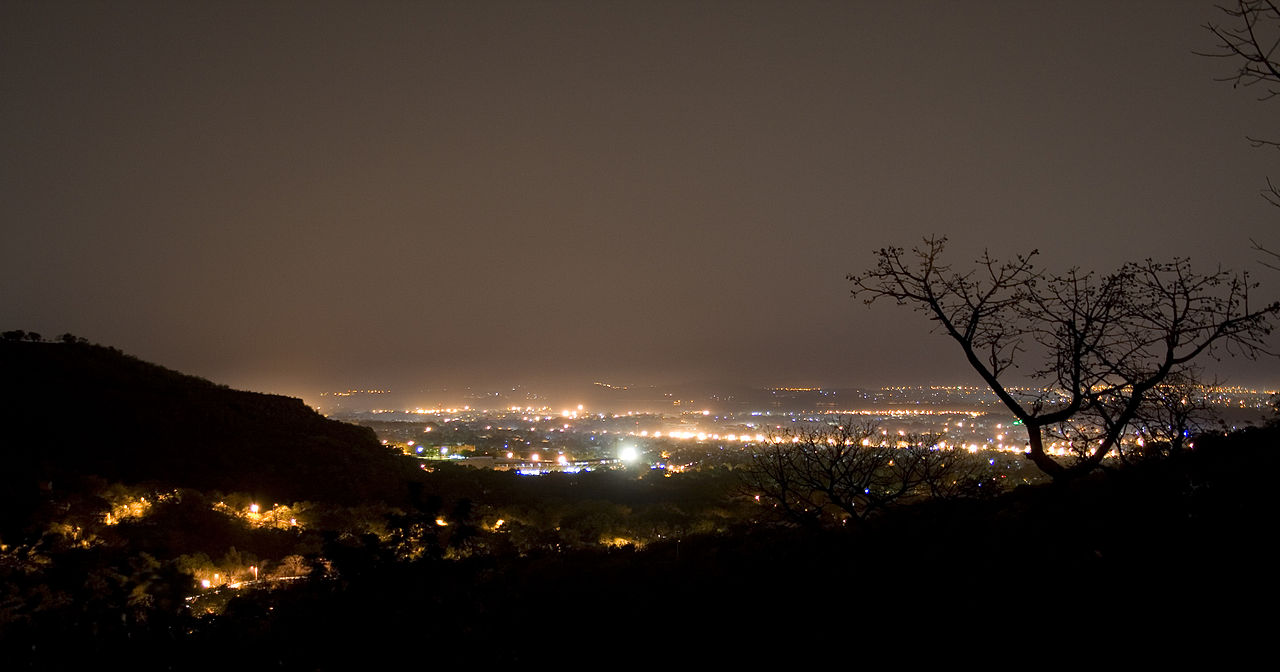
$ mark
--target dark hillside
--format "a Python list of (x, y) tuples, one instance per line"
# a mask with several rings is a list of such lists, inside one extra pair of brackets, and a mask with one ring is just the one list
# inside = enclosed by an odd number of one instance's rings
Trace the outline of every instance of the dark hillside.
[(113, 482), (135, 483), (152, 481), (173, 487), (246, 492), (277, 501), (314, 500), (352, 502), (402, 493), (404, 477), (416, 470), (383, 447), (370, 429), (326, 419), (295, 398), (235, 390), (151, 364), (109, 348), (85, 343), (55, 343), (0, 341), (0, 454), (5, 464), (1, 478), (10, 493), (50, 487), (91, 473)]

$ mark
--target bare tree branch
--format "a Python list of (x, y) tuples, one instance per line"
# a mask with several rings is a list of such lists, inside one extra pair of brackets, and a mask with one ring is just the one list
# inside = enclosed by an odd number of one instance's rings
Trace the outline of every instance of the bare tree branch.
[(746, 489), (778, 510), (781, 517), (800, 524), (859, 521), (902, 502), (928, 497), (951, 498), (973, 494), (992, 477), (968, 452), (943, 446), (940, 435), (921, 435), (882, 437), (872, 423), (855, 423), (846, 418), (838, 418), (834, 424), (797, 428), (771, 438), (756, 448), (752, 463), (743, 476)]
[[(1217, 38), (1216, 50), (1208, 52), (1194, 52), (1203, 56), (1232, 59), (1238, 63), (1235, 73), (1218, 79), (1239, 88), (1259, 86), (1265, 91), (1259, 95), (1259, 100), (1267, 100), (1280, 94), (1280, 29), (1280, 7), (1272, 0), (1238, 0), (1232, 5), (1218, 7), (1228, 18), (1228, 25), (1210, 22), (1203, 26)], [(1280, 192), (1269, 178), (1267, 188), (1261, 191), (1263, 198), (1273, 206), (1280, 207)], [(1280, 141), (1252, 136), (1246, 136), (1252, 146), (1280, 148)]]
[[(1192, 362), (1201, 357), (1268, 355), (1266, 339), (1280, 304), (1253, 305), (1249, 294), (1256, 286), (1246, 274), (1220, 270), (1206, 274), (1196, 273), (1187, 260), (1132, 262), (1105, 276), (1074, 269), (1054, 276), (1032, 267), (1034, 253), (1001, 263), (984, 253), (972, 271), (961, 273), (942, 263), (945, 239), (931, 237), (910, 252), (915, 264), (909, 265), (901, 248), (880, 249), (874, 269), (847, 278), (854, 284), (853, 295), (869, 305), (884, 297), (925, 313), (949, 337), (959, 345), (968, 362), (1028, 432), (1029, 459), (1054, 479), (1070, 478), (1092, 470), (1123, 441), (1126, 429), (1147, 412), (1147, 406), (1160, 399), (1159, 386), (1192, 376)], [(1064, 439), (1076, 454), (1074, 462), (1063, 464), (1045, 445), (1045, 437)], [(1042, 391), (1028, 396), (1012, 394), (1013, 369), (1041, 385)]]

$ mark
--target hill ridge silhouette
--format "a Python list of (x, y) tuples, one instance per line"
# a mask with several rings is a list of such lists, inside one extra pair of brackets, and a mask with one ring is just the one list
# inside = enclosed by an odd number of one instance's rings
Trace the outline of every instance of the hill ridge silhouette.
[(0, 480), (17, 490), (57, 487), (59, 482), (91, 475), (126, 483), (154, 482), (170, 487), (249, 492), (280, 501), (312, 499), (345, 502), (375, 499), (388, 488), (399, 491), (400, 476), (412, 473), (412, 466), (382, 446), (371, 429), (324, 418), (298, 398), (235, 389), (138, 359), (117, 349), (80, 341), (58, 342), (0, 341), (0, 454), (8, 466)]

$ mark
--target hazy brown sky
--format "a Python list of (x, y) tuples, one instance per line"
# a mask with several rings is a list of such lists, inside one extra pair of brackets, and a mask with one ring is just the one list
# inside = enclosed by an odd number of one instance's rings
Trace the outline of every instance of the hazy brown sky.
[[(1040, 248), (1046, 266), (1110, 269), (1127, 259), (1183, 255), (1202, 265), (1257, 266), (1250, 238), (1280, 246), (1280, 213), (1257, 196), (1268, 174), (1280, 179), (1275, 150), (1250, 149), (1245, 134), (1277, 135), (1280, 104), (1216, 81), (1232, 64), (1193, 55), (1214, 45), (1203, 23), (1221, 18), (1211, 2), (208, 2), (3, 2), (0, 15), (0, 327), (78, 334), (165, 365), (237, 386), (300, 394), (321, 389), (606, 379), (635, 382), (727, 379), (769, 383), (972, 382), (957, 349), (910, 311), (854, 303), (844, 276), (872, 263), (871, 250), (933, 233), (950, 235), (959, 262), (986, 246), (1001, 254)], [(1270, 378), (1277, 365), (1225, 367), (1240, 382)], [(1280, 272), (1261, 270), (1259, 280), (1280, 294)]]

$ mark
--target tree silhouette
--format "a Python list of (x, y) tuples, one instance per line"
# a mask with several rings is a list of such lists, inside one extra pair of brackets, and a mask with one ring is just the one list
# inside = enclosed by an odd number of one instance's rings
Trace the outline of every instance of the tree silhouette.
[(792, 430), (759, 445), (742, 477), (748, 493), (777, 508), (781, 517), (804, 524), (864, 519), (900, 502), (928, 497), (949, 498), (970, 493), (982, 478), (976, 461), (966, 452), (946, 448), (937, 434), (881, 438), (875, 425), (842, 419), (833, 424)]
[(1194, 375), (1174, 375), (1151, 391), (1151, 403), (1145, 404), (1136, 417), (1134, 432), (1141, 442), (1137, 456), (1147, 458), (1179, 454), (1189, 444), (1191, 437), (1207, 430), (1215, 416), (1212, 406)]
[[(1275, 60), (1280, 45), (1280, 9), (1273, 0), (1238, 0), (1233, 6), (1218, 6), (1229, 19), (1231, 26), (1210, 22), (1204, 26), (1218, 39), (1217, 49), (1211, 52), (1197, 52), (1205, 56), (1230, 59), (1238, 62), (1236, 72), (1219, 80), (1230, 82), (1236, 87), (1260, 87), (1259, 99), (1264, 101), (1280, 94), (1280, 61)], [(1280, 141), (1249, 136), (1249, 140), (1257, 146), (1280, 147)]]
[[(1119, 444), (1127, 428), (1150, 407), (1162, 383), (1194, 377), (1192, 362), (1202, 356), (1267, 354), (1264, 342), (1280, 304), (1255, 305), (1248, 294), (1257, 286), (1243, 273), (1220, 270), (1206, 274), (1195, 273), (1185, 258), (1163, 263), (1150, 260), (1128, 264), (1105, 276), (1075, 269), (1054, 276), (1033, 266), (1036, 251), (1004, 263), (984, 254), (972, 269), (957, 271), (943, 261), (946, 238), (930, 238), (909, 252), (897, 247), (878, 250), (876, 266), (864, 273), (849, 275), (854, 295), (869, 305), (884, 298), (925, 313), (941, 331), (958, 344), (969, 364), (1028, 431), (1029, 459), (1054, 479), (1069, 479), (1095, 469)], [(1065, 445), (1046, 445), (1046, 438), (1061, 438)], [(1022, 381), (1036, 383), (1032, 388), (1015, 387)]]
[[(1236, 4), (1218, 7), (1228, 18), (1228, 25), (1210, 22), (1204, 27), (1213, 34), (1218, 42), (1214, 51), (1197, 53), (1204, 56), (1229, 59), (1236, 63), (1235, 72), (1219, 80), (1233, 83), (1233, 87), (1260, 89), (1259, 100), (1266, 101), (1280, 94), (1280, 8), (1274, 0), (1237, 0)], [(1280, 271), (1280, 252), (1256, 241), (1251, 241), (1255, 250), (1270, 256), (1272, 261), (1263, 265)], [(1260, 190), (1262, 195), (1272, 206), (1280, 207), (1280, 186), (1267, 177), (1267, 189)], [(1280, 150), (1280, 140), (1250, 135), (1246, 137), (1254, 147), (1265, 147)]]

